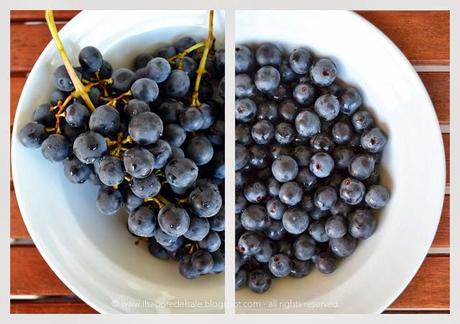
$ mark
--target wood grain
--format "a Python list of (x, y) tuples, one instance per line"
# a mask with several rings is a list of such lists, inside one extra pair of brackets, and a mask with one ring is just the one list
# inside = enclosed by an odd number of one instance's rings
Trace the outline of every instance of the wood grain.
[(450, 268), (449, 257), (442, 256), (438, 257), (432, 257), (428, 256), (425, 260), (414, 278), (405, 290), (389, 308), (390, 309), (405, 308), (450, 308)]
[(449, 64), (450, 56), (450, 32), (449, 11), (358, 11), (358, 13), (376, 26), (393, 41), (413, 64)]
[(39, 300), (37, 301), (22, 301), (14, 300), (10, 301), (10, 313), (15, 314), (97, 314), (97, 312), (92, 308), (79, 299), (76, 299), (72, 301), (65, 300), (53, 299), (54, 300), (46, 301)]
[(443, 248), (450, 247), (450, 195), (446, 195), (445, 197), (440, 220), (435, 237), (431, 246), (433, 248)]
[[(10, 21), (13, 22), (38, 21), (45, 21), (44, 13), (45, 14), (44, 10), (10, 10)], [(53, 14), (56, 21), (67, 21), (74, 17), (81, 10), (53, 10)]]
[(19, 209), (15, 193), (12, 189), (10, 192), (10, 238), (15, 239), (30, 239), (30, 234), (29, 234), (25, 225)]
[(12, 246), (10, 253), (10, 293), (13, 295), (28, 295), (51, 296), (73, 296), (73, 294), (59, 279), (45, 262), (35, 246)]
[(450, 72), (420, 72), (419, 75), (427, 90), (435, 108), (438, 119), (441, 124), (449, 124), (450, 120)]
[[(27, 24), (11, 22), (10, 39), (10, 72), (14, 74), (24, 74), (30, 71), (37, 59), (51, 39), (50, 33), (46, 24), (28, 25)], [(56, 22), (57, 29), (60, 30), (63, 26), (63, 24)]]

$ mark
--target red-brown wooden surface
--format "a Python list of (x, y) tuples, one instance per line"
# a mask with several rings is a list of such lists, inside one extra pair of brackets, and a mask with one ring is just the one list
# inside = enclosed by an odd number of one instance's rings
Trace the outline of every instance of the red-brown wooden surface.
[[(10, 290), (11, 296), (10, 313), (96, 313), (93, 309), (77, 298), (55, 275), (35, 248), (25, 227), (17, 203), (13, 186), (11, 186), (11, 270)], [(417, 11), (392, 12), (382, 11), (364, 11), (359, 13), (373, 23), (391, 38), (413, 64), (430, 66), (449, 65), (449, 12)], [(447, 192), (438, 230), (429, 254), (417, 274), (407, 288), (388, 309), (386, 313), (431, 313), (448, 312), (450, 307), (449, 268), (449, 243), (450, 197)], [(11, 19), (11, 94), (10, 119), (12, 124), (18, 100), (29, 71), (40, 54), (51, 38), (44, 23), (43, 11), (12, 11), (10, 15)], [(442, 71), (420, 72), (419, 74), (429, 93), (434, 105), (441, 125), (448, 126), (450, 99), (449, 92), (449, 72)], [(60, 22), (59, 28), (79, 11), (55, 11), (55, 19)], [(449, 167), (450, 156), (448, 127), (445, 127), (443, 136), (447, 165)], [(41, 296), (37, 299), (29, 300), (31, 296)], [(448, 174), (446, 184), (450, 183)]]

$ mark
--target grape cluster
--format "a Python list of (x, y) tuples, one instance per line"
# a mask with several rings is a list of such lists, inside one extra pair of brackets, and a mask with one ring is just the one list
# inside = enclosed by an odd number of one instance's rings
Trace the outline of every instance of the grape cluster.
[(389, 191), (379, 183), (378, 165), (388, 137), (376, 125), (372, 114), (364, 108), (360, 92), (355, 88), (347, 86), (337, 79), (338, 70), (336, 65), (330, 58), (318, 58), (305, 48), (296, 49), (286, 55), (274, 43), (264, 43), (254, 49), (244, 46), (236, 46), (236, 83), (235, 87), (236, 145), (235, 165), (236, 173), (236, 288), (247, 287), (258, 294), (269, 290), (272, 279), (289, 276), (299, 278), (308, 275), (314, 266), (321, 273), (329, 274), (335, 270), (339, 260), (352, 254), (360, 241), (368, 238), (376, 231), (377, 221), (375, 210), (386, 206), (390, 196)]
[[(132, 68), (113, 69), (97, 48), (89, 46), (82, 49), (78, 57), (80, 65), (73, 69), (92, 103), (86, 103), (71, 79), (72, 72), (62, 65), (53, 72), (53, 80), (56, 90), (51, 94), (49, 102), (39, 105), (33, 113), (33, 121), (25, 125), (19, 132), (19, 141), (28, 148), (39, 148), (46, 159), (63, 165), (64, 174), (71, 183), (80, 184), (88, 181), (99, 186), (95, 204), (102, 214), (113, 215), (124, 208), (128, 211), (127, 226), (129, 232), (145, 242), (151, 254), (160, 259), (178, 260), (180, 274), (189, 280), (210, 273), (218, 273), (224, 271), (224, 206), (223, 202), (224, 156), (224, 49), (205, 48), (206, 44), (184, 36), (171, 45), (163, 47), (153, 53), (142, 53), (136, 57)], [(199, 70), (202, 62), (204, 69)]]

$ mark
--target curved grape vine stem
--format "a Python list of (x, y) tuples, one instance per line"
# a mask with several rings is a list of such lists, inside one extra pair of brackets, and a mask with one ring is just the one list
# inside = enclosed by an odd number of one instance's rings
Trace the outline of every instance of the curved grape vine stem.
[(88, 95), (86, 91), (85, 87), (79, 79), (74, 69), (66, 52), (63, 44), (58, 33), (54, 19), (53, 12), (52, 10), (46, 10), (45, 15), (46, 20), (53, 39), (54, 40), (63, 61), (66, 69), (68, 73), (75, 88), (76, 94), (82, 98), (92, 113), (95, 109), (95, 108)]
[(213, 28), (214, 10), (210, 10), (209, 14), (209, 18), (208, 37), (205, 43), (203, 54), (201, 58), (197, 73), (194, 89), (192, 96), (192, 106), (199, 107), (201, 104), (199, 100), (199, 89), (202, 76), (205, 71), (206, 64), (208, 55), (214, 41)]

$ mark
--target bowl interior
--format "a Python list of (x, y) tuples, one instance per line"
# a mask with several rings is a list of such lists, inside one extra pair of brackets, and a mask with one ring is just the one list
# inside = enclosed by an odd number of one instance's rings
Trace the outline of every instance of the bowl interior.
[[(315, 270), (303, 279), (279, 279), (272, 281), (272, 286), (267, 293), (258, 296), (247, 289), (236, 291), (237, 312), (366, 313), (381, 312), (394, 300), (414, 275), (427, 252), (435, 233), (439, 219), (444, 195), (445, 175), (444, 152), (439, 126), (433, 107), (424, 87), (410, 64), (394, 44), (372, 25), (357, 15), (350, 12), (338, 11), (238, 11), (236, 15), (236, 45), (255, 45), (264, 42), (274, 42), (287, 52), (297, 47), (306, 47), (318, 56), (329, 56), (338, 64), (339, 78), (362, 91), (365, 106), (374, 114), (380, 127), (388, 134), (389, 140), (382, 159), (382, 182), (390, 188), (392, 196), (390, 202), (378, 216), (378, 229), (372, 238), (361, 242), (353, 255), (341, 261), (337, 270), (331, 275), (322, 275)], [(425, 159), (428, 151), (431, 159)]]
[[(137, 239), (128, 233), (126, 226), (127, 213), (123, 211), (114, 216), (105, 216), (99, 213), (95, 206), (97, 187), (90, 184), (73, 185), (64, 177), (62, 163), (48, 163), (41, 155), (40, 150), (25, 149), (17, 140), (17, 132), (25, 124), (31, 120), (34, 107), (41, 103), (46, 102), (53, 88), (51, 77), (53, 71), (62, 61), (51, 43), (41, 55), (29, 76), (21, 96), (15, 120), (12, 142), (12, 162), (14, 182), (20, 208), (30, 234), (43, 256), (63, 282), (85, 301), (100, 312), (124, 312), (139, 313), (162, 312), (193, 312), (198, 311), (223, 312), (224, 274), (203, 277), (192, 281), (182, 278), (178, 272), (176, 261), (160, 261), (149, 254), (145, 242), (135, 243)], [(79, 49), (88, 45), (96, 46), (114, 67), (131, 67), (135, 55), (145, 51), (150, 52), (183, 36), (192, 36), (199, 40), (207, 37), (207, 11), (82, 11), (59, 32), (72, 61), (76, 64)], [(223, 44), (224, 22), (223, 12), (217, 12), (215, 18), (215, 32), (218, 44)], [(195, 301), (200, 307), (192, 306)]]

